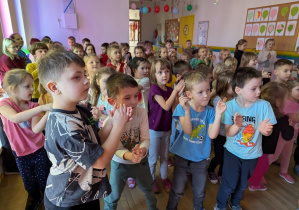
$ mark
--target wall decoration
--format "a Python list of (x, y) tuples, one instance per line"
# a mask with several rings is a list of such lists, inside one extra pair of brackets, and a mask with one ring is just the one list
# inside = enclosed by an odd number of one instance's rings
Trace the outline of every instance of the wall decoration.
[(261, 21), (268, 21), (269, 19), (270, 8), (263, 8), (261, 17)]
[(261, 19), (261, 15), (262, 9), (256, 9), (255, 12), (254, 18), (254, 22), (259, 22)]
[(289, 18), (289, 20), (296, 20), (298, 19), (299, 11), (299, 4), (293, 4), (290, 9)]
[(254, 25), (250, 24), (246, 24), (244, 36), (251, 36), (252, 26)]
[(286, 27), (286, 22), (284, 21), (280, 22), (277, 22), (276, 31), (275, 32), (275, 36), (283, 36), (284, 35), (285, 25)]
[(174, 43), (179, 43), (180, 24), (180, 22), (178, 18), (177, 19), (165, 20), (165, 40), (171, 39)]
[(247, 17), (247, 22), (253, 22), (254, 18), (254, 10), (248, 10)]
[(281, 9), (281, 13), (282, 17), (284, 17), (285, 20), (286, 18), (286, 17), (289, 11), (289, 7), (286, 6)]
[(294, 50), (295, 52), (297, 49), (298, 46), (299, 48), (299, 34), (298, 32), (297, 39)]
[(202, 21), (198, 23), (198, 45), (207, 45), (208, 34), (209, 22), (207, 21)]
[(266, 36), (274, 36), (276, 26), (276, 22), (269, 22), (267, 26), (267, 31)]
[(259, 23), (255, 23), (254, 25), (253, 23), (252, 31), (251, 35), (254, 36), (258, 36), (259, 32)]
[(195, 15), (192, 15), (188, 16), (184, 16), (180, 18), (180, 27), (179, 40), (180, 44), (184, 46), (187, 40), (192, 40), (193, 38), (194, 23)]
[(285, 31), (285, 36), (294, 36), (295, 34), (296, 27), (297, 23), (297, 21), (288, 21)]
[(278, 11), (279, 7), (277, 6), (275, 7), (271, 7), (270, 12), (269, 21), (276, 21), (277, 19)]
[(265, 36), (266, 35), (267, 27), (267, 23), (260, 23), (259, 28), (259, 36)]
[(256, 46), (256, 50), (262, 50), (265, 42), (265, 38), (258, 38), (257, 41)]

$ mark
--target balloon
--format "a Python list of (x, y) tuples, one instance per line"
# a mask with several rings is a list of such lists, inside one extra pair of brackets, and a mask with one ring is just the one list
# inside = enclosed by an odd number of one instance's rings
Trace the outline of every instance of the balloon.
[(155, 8), (155, 13), (159, 13), (160, 12), (160, 8), (161, 7), (157, 6)]
[(137, 4), (133, 3), (131, 5), (131, 9), (134, 10), (135, 10), (137, 6), (135, 5)]
[(192, 10), (192, 5), (190, 3), (187, 7), (187, 10), (190, 11)]
[(143, 13), (143, 7), (140, 7), (140, 13)]
[(167, 3), (164, 7), (164, 11), (167, 12), (169, 11), (169, 5)]
[(151, 13), (151, 7), (148, 7), (148, 13)]
[(143, 8), (142, 10), (144, 14), (147, 14), (149, 12), (148, 7), (143, 7)]
[(173, 9), (173, 15), (177, 15), (178, 13), (178, 9), (179, 8), (175, 7)]

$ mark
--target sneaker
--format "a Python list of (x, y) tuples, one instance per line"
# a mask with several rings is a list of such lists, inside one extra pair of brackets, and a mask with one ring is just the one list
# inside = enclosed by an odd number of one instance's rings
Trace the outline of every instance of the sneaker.
[(214, 210), (227, 210), (227, 208), (219, 208), (217, 205), (217, 203), (214, 207)]
[(218, 180), (221, 185), (223, 179), (222, 176), (218, 176)]
[(213, 172), (209, 172), (208, 174), (210, 182), (213, 184), (217, 184), (218, 182), (217, 175)]
[(297, 175), (299, 175), (299, 164), (295, 165), (294, 169)]
[(250, 185), (249, 188), (249, 190), (254, 192), (255, 191), (263, 191), (267, 190), (267, 187), (263, 185), (260, 185), (256, 186)]
[(242, 207), (239, 205), (235, 205), (237, 206), (232, 206), (232, 210), (242, 210)]
[(281, 177), (287, 182), (291, 184), (294, 184), (296, 182), (294, 180), (289, 174), (285, 173), (279, 173), (280, 178)]
[(174, 166), (173, 165), (173, 164), (169, 159), (168, 161), (168, 167)]
[(157, 184), (156, 180), (153, 180), (154, 186), (154, 193), (156, 193), (156, 194), (160, 192), (159, 186)]
[(132, 189), (136, 187), (136, 184), (133, 178), (129, 177), (127, 180), (128, 182), (127, 183), (129, 188)]
[(165, 189), (165, 191), (169, 193), (171, 189), (171, 183), (169, 179), (167, 177), (166, 179), (162, 179), (163, 184)]

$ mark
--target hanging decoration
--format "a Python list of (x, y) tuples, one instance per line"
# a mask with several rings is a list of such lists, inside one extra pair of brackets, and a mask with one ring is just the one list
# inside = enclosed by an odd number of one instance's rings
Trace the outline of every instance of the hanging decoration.
[(137, 6), (135, 5), (137, 4), (133, 3), (131, 5), (131, 9), (134, 10), (135, 10)]
[(148, 7), (143, 7), (142, 10), (143, 13), (146, 14), (150, 11), (149, 10)]
[(160, 11), (160, 6), (157, 5), (155, 8), (155, 13), (159, 13)]
[(148, 7), (148, 13), (151, 13), (151, 7)]
[(190, 11), (192, 10), (192, 5), (190, 3), (187, 7), (187, 10)]
[(168, 10), (170, 9), (168, 4), (167, 3), (164, 7), (164, 11), (166, 12), (170, 11)]
[(177, 15), (179, 12), (177, 7), (174, 7), (172, 11), (173, 15)]

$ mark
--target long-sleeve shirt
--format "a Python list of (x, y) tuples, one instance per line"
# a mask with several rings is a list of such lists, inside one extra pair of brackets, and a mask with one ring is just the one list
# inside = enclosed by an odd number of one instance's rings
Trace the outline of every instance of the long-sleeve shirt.
[[(277, 56), (276, 51), (267, 51), (263, 50), (259, 52), (258, 57), (258, 65), (257, 70), (262, 71), (264, 68), (265, 70), (265, 71), (273, 73), (271, 75), (271, 79), (272, 81), (275, 80), (276, 76), (275, 77), (273, 70), (274, 72), (274, 63), (276, 62), (277, 58), (276, 58)], [(271, 58), (269, 60), (268, 57), (269, 52), (271, 54)]]
[(16, 57), (13, 59), (4, 54), (0, 57), (0, 74), (1, 86), (3, 86), (3, 80), (5, 73), (13, 69), (25, 69), (25, 63), (24, 59), (17, 57)]

